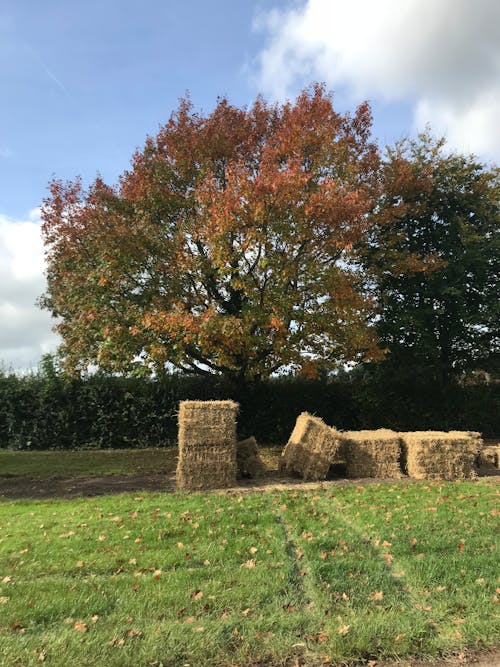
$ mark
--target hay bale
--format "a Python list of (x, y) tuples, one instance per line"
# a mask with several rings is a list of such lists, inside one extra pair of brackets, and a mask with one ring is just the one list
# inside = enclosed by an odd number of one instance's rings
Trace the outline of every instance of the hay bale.
[(340, 434), (326, 425), (321, 419), (305, 412), (300, 414), (287, 444), (282, 454), (282, 459), (280, 465), (280, 470), (301, 475), (306, 480), (326, 480), (330, 466), (334, 460), (340, 445)]
[(264, 475), (266, 471), (266, 467), (259, 455), (256, 439), (253, 436), (237, 443), (236, 451), (237, 471), (238, 477), (255, 478)]
[(239, 404), (229, 401), (181, 401), (179, 409), (179, 452), (176, 476), (178, 488), (186, 490), (200, 490), (233, 486), (236, 482), (236, 418)]
[(397, 479), (403, 477), (400, 463), (401, 453), (401, 440), (399, 434), (389, 429), (380, 429), (376, 430), (349, 431), (342, 434), (342, 451), (345, 459), (347, 476), (353, 478), (362, 477), (389, 478)]
[(489, 446), (485, 446), (480, 450), (479, 455), (479, 465), (491, 469), (500, 469), (500, 445), (491, 445)]
[(476, 477), (476, 473), (474, 465), (482, 442), (480, 433), (465, 431), (453, 431), (447, 432), (433, 431), (401, 432), (401, 437), (408, 474), (415, 479), (452, 480)]

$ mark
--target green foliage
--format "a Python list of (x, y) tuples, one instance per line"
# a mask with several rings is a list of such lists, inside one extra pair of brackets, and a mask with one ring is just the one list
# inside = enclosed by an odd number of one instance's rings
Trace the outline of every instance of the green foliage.
[(14, 449), (142, 448), (175, 445), (177, 441), (177, 413), (179, 401), (189, 399), (207, 400), (232, 398), (238, 401), (241, 407), (238, 423), (239, 435), (243, 437), (254, 435), (260, 443), (282, 445), (287, 441), (298, 414), (306, 410), (322, 417), (328, 423), (342, 429), (390, 427), (402, 430), (461, 428), (479, 430), (487, 437), (500, 434), (500, 384), (463, 386), (440, 381), (424, 372), (404, 371), (387, 373), (384, 366), (373, 365), (329, 379), (311, 380), (300, 377), (280, 377), (238, 388), (222, 378), (167, 375), (153, 379), (125, 378), (98, 374), (84, 379), (68, 378), (60, 374), (49, 376), (44, 372), (24, 377), (5, 375), (0, 378), (0, 447)]
[(436, 141), (426, 133), (413, 142), (404, 142), (389, 152), (382, 174), (382, 196), (375, 214), (377, 224), (372, 228), (370, 244), (363, 249), (365, 266), (373, 275), (375, 295), (380, 305), (378, 329), (382, 344), (389, 350), (395, 372), (403, 365), (443, 378), (476, 369), (498, 371), (500, 367), (500, 231), (499, 199), (500, 186), (498, 169), (491, 169), (473, 158), (446, 152), (442, 141)]

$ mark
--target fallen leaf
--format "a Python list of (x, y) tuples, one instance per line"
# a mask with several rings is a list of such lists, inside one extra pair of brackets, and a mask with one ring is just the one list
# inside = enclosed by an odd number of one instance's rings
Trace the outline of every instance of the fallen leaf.
[(370, 599), (378, 601), (382, 600), (384, 596), (382, 591), (373, 591), (370, 595)]
[(8, 602), (9, 598), (10, 597), (2, 596), (0, 598), (0, 604), (6, 604)]
[(242, 564), (241, 568), (242, 567), (244, 567), (250, 569), (255, 567), (255, 560), (253, 559), (251, 559)]
[(76, 621), (73, 626), (74, 629), (80, 632), (87, 632), (88, 630), (88, 626), (82, 621)]
[(96, 614), (91, 617), (92, 623), (94, 623), (95, 624), (99, 618), (99, 615)]
[(296, 556), (298, 560), (302, 559), (303, 555), (302, 549), (298, 548), (296, 550)]
[(8, 575), (2, 579), (2, 583), (6, 584), (11, 582), (12, 581), (12, 577)]
[(247, 617), (251, 610), (251, 608), (248, 608), (246, 609), (241, 612), (242, 616)]
[(130, 638), (134, 638), (142, 636), (142, 631), (135, 629), (130, 629), (127, 634)]
[(259, 549), (253, 546), (249, 548), (249, 550), (250, 554), (254, 555), (258, 550)]
[(162, 571), (160, 570), (155, 570), (153, 573), (153, 579), (158, 580), (160, 579), (162, 575)]
[(196, 590), (191, 593), (191, 597), (196, 600), (198, 601), (199, 600), (203, 597), (203, 592), (200, 590)]
[(322, 559), (326, 559), (328, 555), (327, 552), (323, 551), (320, 555), (321, 560)]

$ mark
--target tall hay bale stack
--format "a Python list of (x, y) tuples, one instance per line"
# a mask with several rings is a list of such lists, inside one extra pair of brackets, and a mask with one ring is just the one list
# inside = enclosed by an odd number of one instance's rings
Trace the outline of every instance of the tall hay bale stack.
[(442, 432), (438, 431), (419, 431), (400, 433), (402, 440), (408, 475), (416, 479), (450, 480), (471, 478), (477, 476), (474, 465), (482, 443), (481, 434), (477, 432), (461, 431)]
[(500, 469), (500, 445), (491, 445), (489, 446), (485, 446), (480, 450), (479, 457), (479, 465), (491, 469)]
[(352, 478), (363, 477), (390, 478), (396, 479), (403, 477), (400, 464), (401, 450), (401, 439), (399, 434), (389, 429), (379, 429), (377, 430), (350, 431), (342, 433), (342, 450), (344, 455), (347, 471), (347, 476)]
[(178, 488), (186, 490), (200, 490), (233, 486), (236, 482), (236, 418), (239, 406), (234, 401), (181, 401), (179, 409), (179, 453), (176, 477)]
[(251, 437), (237, 443), (236, 450), (237, 472), (238, 477), (256, 478), (264, 475), (266, 471), (266, 467), (259, 455), (258, 446), (255, 437)]
[(306, 480), (316, 481), (326, 479), (330, 466), (334, 460), (340, 445), (340, 434), (328, 426), (319, 418), (305, 412), (300, 414), (287, 444), (282, 454), (281, 469), (289, 473), (296, 473), (300, 475)]

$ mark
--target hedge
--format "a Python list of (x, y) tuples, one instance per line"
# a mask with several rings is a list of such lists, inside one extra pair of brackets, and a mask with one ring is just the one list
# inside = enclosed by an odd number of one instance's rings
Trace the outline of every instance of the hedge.
[(236, 399), (241, 407), (238, 423), (239, 435), (243, 438), (254, 434), (259, 443), (281, 445), (285, 443), (299, 413), (305, 410), (320, 416), (328, 423), (340, 429), (353, 429), (386, 427), (400, 430), (439, 429), (467, 429), (481, 431), (486, 438), (500, 435), (500, 385), (443, 385), (420, 378), (402, 378), (399, 382), (369, 375), (344, 374), (338, 377), (315, 381), (297, 377), (279, 377), (237, 390), (220, 378), (202, 378), (172, 375), (150, 380), (93, 375), (85, 379), (68, 379), (62, 376), (48, 376), (40, 373), (29, 376), (0, 375), (0, 448), (21, 449), (136, 448), (171, 446), (176, 444), (178, 402), (185, 399)]

